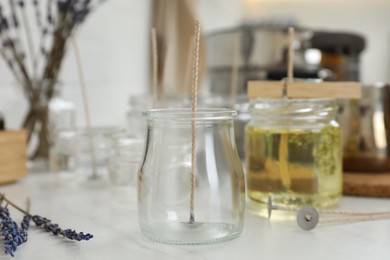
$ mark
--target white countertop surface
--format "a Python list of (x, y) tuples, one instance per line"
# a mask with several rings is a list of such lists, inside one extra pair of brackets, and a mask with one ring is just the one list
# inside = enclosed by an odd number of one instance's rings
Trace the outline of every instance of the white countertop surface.
[[(26, 198), (30, 197), (32, 202), (31, 213), (46, 217), (59, 224), (63, 228), (71, 228), (81, 231), (92, 233), (95, 237), (89, 241), (75, 242), (56, 237), (38, 229), (32, 224), (29, 233), (29, 240), (16, 251), (14, 259), (143, 259), (211, 259), (215, 260), (222, 259), (328, 259), (390, 259), (390, 220), (381, 220), (351, 223), (347, 224), (319, 224), (317, 228), (311, 231), (304, 231), (299, 228), (294, 220), (284, 221), (270, 220), (257, 216), (250, 212), (246, 212), (244, 231), (238, 239), (219, 244), (203, 246), (175, 246), (156, 243), (144, 238), (139, 229), (136, 208), (136, 201), (118, 201), (107, 186), (93, 187), (83, 184), (71, 185), (60, 176), (52, 174), (31, 173), (28, 177), (14, 184), (0, 186), (0, 192), (5, 193), (7, 197), (22, 206)], [(364, 211), (378, 211), (390, 210), (390, 200), (348, 197), (343, 197), (339, 205), (341, 209)], [(16, 219), (21, 219), (21, 215), (12, 210), (11, 215)], [(8, 259), (9, 257), (0, 252), (0, 259)]]

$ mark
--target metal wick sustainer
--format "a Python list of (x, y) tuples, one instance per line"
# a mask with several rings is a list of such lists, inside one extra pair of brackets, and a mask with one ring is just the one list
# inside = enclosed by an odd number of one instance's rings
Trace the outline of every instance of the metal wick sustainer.
[(315, 228), (317, 225), (319, 221), (319, 213), (314, 207), (310, 206), (305, 206), (299, 209), (297, 209), (289, 207), (285, 207), (274, 205), (272, 203), (272, 199), (269, 195), (268, 200), (267, 206), (268, 214), (268, 218), (270, 219), (272, 214), (272, 210), (281, 210), (292, 211), (297, 212), (297, 223), (300, 228), (307, 231)]

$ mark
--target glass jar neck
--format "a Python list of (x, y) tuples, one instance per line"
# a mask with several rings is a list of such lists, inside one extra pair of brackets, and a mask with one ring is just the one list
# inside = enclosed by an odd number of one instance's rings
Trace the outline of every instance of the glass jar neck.
[(198, 109), (194, 112), (190, 109), (183, 108), (185, 109), (153, 109), (142, 112), (148, 123), (164, 123), (186, 125), (191, 125), (193, 121), (197, 124), (206, 124), (223, 122), (227, 121), (231, 121), (236, 115), (236, 111), (232, 110), (224, 109), (211, 109), (213, 108), (205, 109)]
[(316, 99), (259, 99), (251, 100), (250, 109), (252, 120), (258, 123), (269, 125), (278, 125), (283, 126), (300, 125), (327, 124), (335, 119), (338, 107), (334, 99)]

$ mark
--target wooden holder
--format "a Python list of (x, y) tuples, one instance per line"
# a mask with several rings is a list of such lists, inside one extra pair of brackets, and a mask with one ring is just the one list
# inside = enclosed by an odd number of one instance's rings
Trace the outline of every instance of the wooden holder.
[[(321, 82), (319, 83), (315, 82), (299, 81), (286, 83), (281, 81), (248, 81), (248, 96), (250, 99), (257, 98), (279, 98), (283, 97), (292, 98), (331, 98), (342, 99), (346, 98), (351, 99), (359, 99), (361, 96), (361, 87), (359, 83), (355, 82)], [(282, 95), (286, 84), (287, 84), (286, 91), (286, 95)]]
[(17, 130), (15, 131), (0, 131), (0, 184), (8, 183), (16, 181), (27, 175), (27, 168), (26, 164), (27, 160), (26, 150), (27, 138), (27, 130)]

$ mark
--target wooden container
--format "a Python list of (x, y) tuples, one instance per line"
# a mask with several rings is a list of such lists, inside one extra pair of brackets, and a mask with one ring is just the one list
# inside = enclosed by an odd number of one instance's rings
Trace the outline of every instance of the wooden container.
[(8, 183), (16, 181), (26, 176), (27, 174), (27, 168), (26, 164), (27, 160), (26, 150), (27, 138), (27, 134), (26, 130), (15, 130), (11, 131), (0, 131), (0, 184)]

